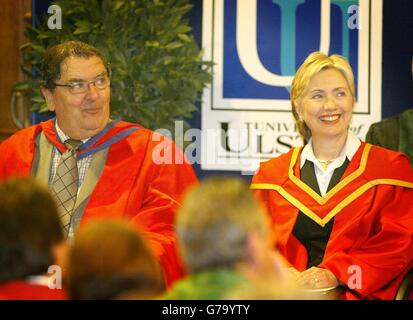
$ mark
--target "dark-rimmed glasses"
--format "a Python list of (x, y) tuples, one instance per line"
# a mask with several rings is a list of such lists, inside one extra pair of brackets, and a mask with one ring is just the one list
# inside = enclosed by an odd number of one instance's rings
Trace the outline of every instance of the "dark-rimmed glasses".
[(68, 88), (69, 92), (75, 94), (79, 94), (86, 93), (89, 89), (89, 85), (92, 84), (99, 90), (102, 90), (107, 88), (110, 82), (109, 78), (106, 75), (104, 76), (99, 77), (92, 81), (76, 81), (70, 82), (67, 84), (60, 84), (54, 83), (55, 86), (66, 87)]

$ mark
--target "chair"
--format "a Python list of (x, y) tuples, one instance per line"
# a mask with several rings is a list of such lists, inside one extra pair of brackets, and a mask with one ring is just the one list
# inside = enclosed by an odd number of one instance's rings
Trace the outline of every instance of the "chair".
[(405, 276), (396, 294), (395, 300), (406, 300), (413, 299), (413, 290), (412, 292), (413, 286), (413, 267)]

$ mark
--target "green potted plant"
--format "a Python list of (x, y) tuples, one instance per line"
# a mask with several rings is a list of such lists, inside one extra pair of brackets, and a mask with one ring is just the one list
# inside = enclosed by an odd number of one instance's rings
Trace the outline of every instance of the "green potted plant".
[(39, 79), (42, 57), (47, 47), (66, 40), (75, 39), (89, 43), (100, 49), (108, 58), (112, 66), (111, 87), (111, 117), (139, 123), (151, 129), (164, 128), (173, 132), (174, 120), (183, 120), (192, 116), (203, 89), (210, 80), (210, 63), (202, 61), (202, 52), (190, 34), (191, 28), (184, 16), (192, 7), (188, 0), (144, 0), (134, 1), (112, 0), (60, 0), (52, 3), (61, 7), (62, 19), (62, 29), (49, 29), (46, 15), (38, 21), (35, 28), (30, 26), (25, 30), (28, 41), (22, 47), (24, 60), (22, 67), (29, 80), (15, 84), (14, 91), (20, 94), (30, 94), (33, 111), (48, 111), (39, 89)]

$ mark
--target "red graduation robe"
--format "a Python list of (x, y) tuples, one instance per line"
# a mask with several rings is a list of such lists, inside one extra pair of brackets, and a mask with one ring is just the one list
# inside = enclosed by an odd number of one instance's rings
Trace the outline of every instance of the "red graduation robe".
[(269, 213), (278, 248), (291, 265), (301, 271), (305, 270), (308, 257), (305, 248), (292, 233), (299, 211), (301, 211), (318, 224), (324, 226), (334, 216), (334, 225), (328, 242), (323, 260), (318, 267), (331, 270), (341, 282), (350, 286), (354, 290), (346, 290), (342, 297), (346, 299), (373, 298), (384, 299), (393, 299), (404, 275), (413, 265), (413, 173), (406, 156), (383, 148), (362, 143), (347, 168), (339, 183), (323, 197), (320, 196), (300, 180), (300, 155), (303, 148), (294, 148), (285, 154), (261, 164), (259, 171), (253, 178), (251, 187), (263, 202)]
[[(183, 269), (176, 253), (176, 241), (174, 229), (174, 221), (175, 213), (180, 204), (183, 194), (197, 179), (192, 167), (187, 161), (181, 150), (177, 148), (173, 142), (138, 125), (125, 122), (118, 122), (102, 133), (99, 139), (94, 139), (88, 149), (79, 151), (78, 157), (105, 147), (109, 148), (105, 166), (83, 212), (81, 226), (90, 219), (99, 218), (125, 218), (138, 228), (147, 238), (154, 254), (160, 262), (168, 285), (183, 276)], [(21, 176), (30, 176), (35, 150), (35, 140), (38, 134), (42, 131), (50, 142), (54, 144), (60, 151), (65, 151), (66, 147), (59, 141), (54, 130), (53, 121), (48, 121), (19, 131), (0, 145), (0, 180), (16, 175)], [(172, 160), (170, 164), (166, 163), (156, 164), (153, 159), (153, 154), (164, 156), (166, 160)], [(168, 153), (173, 156), (168, 158)]]
[(52, 289), (48, 287), (43, 285), (33, 284), (26, 282), (22, 280), (18, 280), (14, 281), (0, 284), (0, 300), (67, 300), (68, 298), (66, 292), (62, 289)]

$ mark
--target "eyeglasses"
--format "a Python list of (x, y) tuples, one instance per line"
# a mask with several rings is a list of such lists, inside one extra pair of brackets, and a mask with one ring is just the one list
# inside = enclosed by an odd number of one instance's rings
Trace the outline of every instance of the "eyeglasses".
[(69, 92), (73, 93), (74, 94), (79, 94), (86, 93), (89, 89), (89, 85), (92, 84), (99, 90), (101, 90), (106, 89), (110, 82), (109, 78), (106, 76), (101, 76), (92, 81), (86, 82), (88, 81), (81, 81), (71, 82), (67, 84), (60, 84), (54, 83), (55, 86), (66, 87), (68, 88)]

